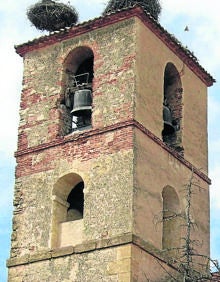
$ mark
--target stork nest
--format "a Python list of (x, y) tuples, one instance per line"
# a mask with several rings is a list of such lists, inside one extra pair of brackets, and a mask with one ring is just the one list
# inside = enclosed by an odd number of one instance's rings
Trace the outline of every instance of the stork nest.
[(109, 13), (115, 12), (119, 10), (137, 5), (141, 6), (145, 11), (146, 12), (150, 13), (152, 17), (156, 20), (158, 20), (161, 12), (161, 9), (160, 0), (109, 0), (109, 1), (103, 13), (103, 15), (105, 15)]
[(71, 26), (77, 23), (78, 19), (78, 14), (74, 7), (62, 3), (58, 3), (54, 1), (50, 0), (42, 0), (29, 7), (27, 11), (27, 16), (28, 18), (35, 27), (40, 30), (55, 31), (68, 26)]

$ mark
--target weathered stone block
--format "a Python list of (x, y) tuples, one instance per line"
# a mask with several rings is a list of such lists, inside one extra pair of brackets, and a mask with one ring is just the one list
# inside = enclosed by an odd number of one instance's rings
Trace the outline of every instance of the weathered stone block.
[(71, 246), (68, 246), (60, 248), (56, 249), (53, 249), (51, 253), (51, 257), (54, 258), (62, 256), (70, 255), (74, 253), (74, 248)]

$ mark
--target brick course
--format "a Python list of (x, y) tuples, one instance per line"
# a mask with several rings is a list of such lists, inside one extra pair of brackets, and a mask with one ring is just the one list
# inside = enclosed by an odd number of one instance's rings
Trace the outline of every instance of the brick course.
[[(207, 176), (207, 150), (206, 122), (206, 87), (214, 81), (177, 43), (172, 41), (169, 35), (138, 8), (129, 11), (124, 11), (96, 20), (84, 25), (66, 30), (17, 47), (17, 52), (24, 57), (24, 74), (18, 137), (18, 149), (15, 155), (17, 159), (12, 240), (9, 267), (9, 281), (89, 281), (144, 281), (146, 265), (157, 270), (150, 279), (157, 282), (164, 273), (157, 263), (161, 249), (162, 234), (160, 225), (157, 232), (152, 218), (163, 209), (162, 196), (163, 187), (169, 185), (175, 188), (180, 199), (180, 208), (183, 213), (186, 205), (180, 191), (193, 170), (197, 179), (205, 187), (193, 201), (196, 210), (202, 202), (203, 211), (196, 213), (195, 220), (198, 224), (201, 237), (205, 242), (201, 248), (205, 254), (209, 254), (208, 185), (211, 181)], [(94, 67), (92, 117), (92, 127), (86, 130), (67, 134), (70, 125), (64, 121), (69, 117), (63, 103), (66, 83), (65, 60), (73, 49), (84, 46), (91, 49), (94, 55)], [(177, 69), (181, 71), (183, 60), (186, 65), (186, 74), (183, 78), (184, 92), (184, 106), (188, 112), (184, 121), (186, 128), (184, 132), (186, 150), (185, 159), (161, 141), (163, 88), (163, 72), (168, 59), (176, 65)], [(59, 181), (66, 177), (69, 187), (76, 176), (84, 181), (84, 212), (82, 238), (82, 244), (54, 250), (51, 237), (59, 230), (54, 222), (55, 208), (53, 200), (54, 196), (58, 198), (67, 187), (59, 187)], [(199, 105), (197, 113), (202, 113), (200, 119), (193, 119), (189, 101)], [(201, 121), (203, 125), (201, 136), (196, 135), (188, 142), (191, 137), (190, 130), (197, 132)], [(192, 84), (193, 94), (199, 92), (191, 99), (189, 91)], [(186, 125), (194, 120), (192, 130)], [(200, 166), (204, 167), (204, 173), (195, 168)], [(203, 154), (198, 156), (198, 144)], [(175, 114), (179, 116), (180, 104)], [(67, 199), (60, 199), (61, 204)], [(155, 261), (155, 251), (158, 256)], [(137, 259), (142, 254), (141, 260)]]

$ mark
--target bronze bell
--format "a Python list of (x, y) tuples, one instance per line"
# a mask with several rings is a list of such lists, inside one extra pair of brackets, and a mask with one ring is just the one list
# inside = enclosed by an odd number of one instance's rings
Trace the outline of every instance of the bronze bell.
[(163, 105), (163, 116), (164, 124), (163, 135), (169, 135), (174, 133), (175, 131), (175, 127), (173, 126), (171, 112), (169, 108), (167, 106)]
[(74, 96), (74, 103), (73, 108), (71, 112), (73, 115), (78, 117), (81, 116), (87, 115), (91, 113), (92, 105), (92, 97), (91, 90), (87, 89), (81, 89), (83, 90), (79, 90), (75, 91)]

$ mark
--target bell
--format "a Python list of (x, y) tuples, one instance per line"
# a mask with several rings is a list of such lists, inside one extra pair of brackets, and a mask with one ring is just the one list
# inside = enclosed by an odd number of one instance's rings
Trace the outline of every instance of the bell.
[(81, 116), (87, 115), (91, 113), (92, 105), (91, 107), (92, 101), (92, 99), (91, 90), (87, 89), (81, 89), (83, 90), (79, 90), (75, 91), (74, 96), (74, 103), (73, 108), (71, 112), (73, 115), (78, 117)]
[(163, 135), (169, 135), (174, 133), (175, 132), (175, 128), (172, 123), (172, 118), (170, 109), (167, 106), (163, 105), (163, 116), (164, 124)]

